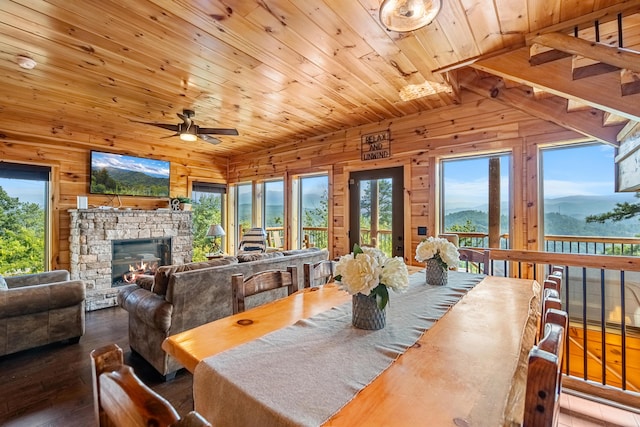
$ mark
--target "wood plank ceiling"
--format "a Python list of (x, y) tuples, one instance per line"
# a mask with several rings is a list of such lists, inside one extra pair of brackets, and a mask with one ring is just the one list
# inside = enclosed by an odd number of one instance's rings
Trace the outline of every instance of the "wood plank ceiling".
[[(627, 70), (624, 78), (619, 70), (577, 81), (560, 69), (571, 68), (571, 57), (530, 66), (529, 56), (539, 44), (544, 52), (557, 47), (549, 40), (533, 39), (543, 33), (578, 35), (583, 40), (595, 41), (594, 20), (607, 24), (598, 40), (611, 46), (619, 46), (617, 27), (610, 24), (620, 15), (624, 27), (625, 47), (634, 50), (640, 43), (640, 1), (582, 0), (443, 0), (443, 9), (431, 25), (411, 33), (388, 32), (377, 19), (380, 0), (82, 0), (1, 0), (0, 5), (0, 138), (8, 139), (32, 135), (85, 142), (95, 147), (113, 145), (118, 141), (146, 140), (160, 145), (183, 144), (169, 131), (131, 121), (180, 123), (176, 114), (186, 108), (196, 110), (195, 122), (204, 127), (236, 127), (241, 135), (221, 137), (217, 146), (198, 140), (191, 147), (225, 156), (248, 153), (273, 146), (440, 107), (460, 102), (460, 86), (509, 104), (612, 144), (626, 122), (640, 119), (640, 96), (632, 90), (640, 70)], [(36, 60), (37, 66), (30, 70), (19, 68), (16, 58), (21, 55)], [(632, 89), (629, 95), (620, 96), (620, 79), (626, 79)]]

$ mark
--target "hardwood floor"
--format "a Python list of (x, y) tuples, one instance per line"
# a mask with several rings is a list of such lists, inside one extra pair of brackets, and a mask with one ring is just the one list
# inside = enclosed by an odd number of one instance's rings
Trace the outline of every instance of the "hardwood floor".
[[(137, 375), (148, 385), (171, 402), (182, 416), (193, 409), (192, 392), (192, 376), (185, 370), (179, 371), (175, 380), (165, 383), (155, 371), (143, 360), (130, 354), (127, 336), (127, 312), (119, 308), (111, 308), (86, 313), (86, 333), (78, 345), (57, 344), (0, 357), (0, 426), (23, 427), (56, 426), (95, 426), (89, 354), (92, 349), (114, 342), (125, 350), (125, 362), (133, 367)], [(609, 426), (640, 427), (640, 414), (621, 410), (563, 393), (561, 401), (560, 427)]]
[(148, 385), (172, 403), (180, 414), (184, 415), (193, 409), (192, 392), (192, 376), (185, 370), (180, 370), (173, 381), (165, 383), (147, 362), (136, 356), (132, 357), (128, 345), (128, 313), (118, 307), (88, 312), (86, 318), (86, 332), (78, 344), (55, 344), (10, 355), (0, 357), (0, 425), (16, 427), (57, 426), (95, 426), (93, 407), (93, 397), (89, 353), (95, 348), (114, 342), (125, 350), (125, 363), (131, 365), (138, 376)]

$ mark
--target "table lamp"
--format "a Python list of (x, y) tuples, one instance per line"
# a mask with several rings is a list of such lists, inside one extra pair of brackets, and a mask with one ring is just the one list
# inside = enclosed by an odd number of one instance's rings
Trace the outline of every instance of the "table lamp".
[(217, 241), (218, 237), (226, 235), (224, 229), (218, 224), (214, 224), (209, 226), (206, 236), (212, 239), (212, 253), (217, 254), (221, 252), (220, 244)]

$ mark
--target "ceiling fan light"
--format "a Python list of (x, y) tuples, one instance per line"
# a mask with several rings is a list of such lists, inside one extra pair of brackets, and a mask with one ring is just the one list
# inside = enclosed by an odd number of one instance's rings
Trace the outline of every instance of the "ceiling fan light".
[(188, 115), (185, 109), (185, 115), (187, 118), (185, 123), (179, 125), (179, 136), (182, 141), (193, 142), (197, 141), (198, 128), (189, 118), (193, 115)]
[(181, 133), (179, 136), (182, 141), (190, 142), (194, 142), (197, 141), (197, 135), (190, 133)]
[(433, 21), (441, 9), (442, 4), (442, 0), (384, 0), (380, 7), (379, 15), (381, 23), (388, 29), (393, 31), (402, 32), (413, 31), (427, 25)]

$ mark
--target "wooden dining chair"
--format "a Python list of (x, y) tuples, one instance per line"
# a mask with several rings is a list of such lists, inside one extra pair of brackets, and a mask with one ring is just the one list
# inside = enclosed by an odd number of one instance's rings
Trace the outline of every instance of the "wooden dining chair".
[[(553, 266), (551, 273), (547, 276), (543, 286), (543, 288), (552, 287), (561, 294), (564, 271), (563, 267), (559, 266)], [(551, 284), (547, 284), (547, 282), (552, 282), (556, 285), (554, 286), (549, 285)]]
[(537, 334), (536, 338), (536, 342), (540, 341), (544, 335), (545, 320), (546, 313), (551, 309), (558, 310), (562, 310), (562, 304), (558, 290), (553, 287), (547, 287), (542, 289), (542, 297), (540, 314), (538, 322), (539, 322)]
[(303, 287), (307, 288), (324, 285), (332, 281), (334, 276), (335, 261), (331, 260), (324, 260), (314, 263), (303, 263), (304, 279)]
[(94, 350), (90, 353), (92, 368), (92, 375), (95, 415), (98, 425), (102, 427), (145, 427), (150, 426), (165, 427), (185, 427), (212, 426), (194, 410), (181, 419), (178, 413), (168, 401), (144, 384), (135, 374), (132, 368), (123, 363), (123, 351), (117, 344), (110, 344)]
[(485, 274), (489, 274), (490, 268), (490, 250), (484, 250), (482, 251), (468, 248), (457, 248), (460, 255), (459, 260), (464, 263), (466, 273), (467, 272), (476, 272)]
[(525, 394), (524, 427), (548, 427), (557, 426), (559, 409), (559, 399), (561, 388), (562, 374), (561, 369), (564, 350), (564, 342), (566, 338), (566, 328), (554, 322), (548, 322), (545, 327), (545, 337), (529, 352), (527, 381)]
[(257, 273), (245, 279), (242, 273), (232, 275), (232, 288), (233, 310), (234, 314), (245, 311), (245, 298), (256, 294), (281, 288), (286, 288), (289, 296), (298, 290), (297, 273), (297, 268), (294, 266), (289, 266), (286, 271), (276, 270), (269, 270)]
[(549, 308), (545, 313), (542, 321), (545, 328), (547, 324), (551, 324), (551, 323), (559, 325), (563, 327), (566, 333), (568, 333), (568, 314), (565, 310), (560, 310), (553, 308)]

